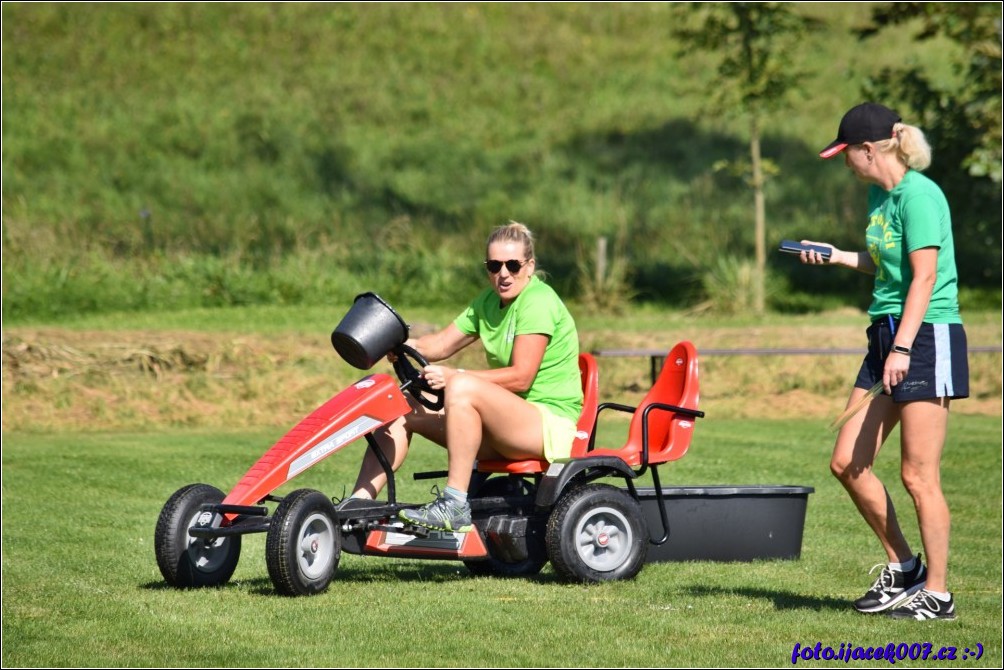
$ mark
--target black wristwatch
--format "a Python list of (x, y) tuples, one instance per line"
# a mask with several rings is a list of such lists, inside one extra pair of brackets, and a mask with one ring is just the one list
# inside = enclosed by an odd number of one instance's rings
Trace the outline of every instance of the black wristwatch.
[(902, 354), (907, 356), (911, 356), (911, 350), (910, 348), (895, 344), (893, 344), (891, 348), (891, 352), (896, 353)]

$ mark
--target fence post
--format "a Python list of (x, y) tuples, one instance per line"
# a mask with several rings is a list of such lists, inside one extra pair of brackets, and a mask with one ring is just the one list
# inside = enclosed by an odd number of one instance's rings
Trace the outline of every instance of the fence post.
[(602, 293), (606, 275), (607, 259), (607, 240), (605, 236), (600, 236), (597, 240), (595, 266), (595, 284), (597, 291)]

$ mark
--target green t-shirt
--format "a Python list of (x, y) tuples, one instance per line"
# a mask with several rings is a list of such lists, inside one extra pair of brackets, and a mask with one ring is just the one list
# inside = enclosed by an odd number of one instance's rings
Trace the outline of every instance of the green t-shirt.
[(886, 315), (901, 316), (912, 276), (909, 253), (922, 248), (938, 247), (937, 275), (928, 309), (923, 320), (929, 323), (961, 323), (958, 302), (958, 279), (949, 206), (940, 188), (927, 177), (913, 170), (908, 170), (903, 179), (889, 192), (874, 184), (869, 189), (869, 222), (866, 231), (867, 248), (876, 268), (872, 303), (868, 311), (872, 320)]
[(528, 391), (519, 395), (529, 401), (546, 405), (556, 414), (577, 421), (581, 412), (583, 397), (578, 361), (578, 337), (574, 320), (561, 300), (552, 288), (534, 276), (513, 302), (505, 307), (501, 307), (499, 297), (493, 289), (484, 290), (453, 322), (462, 333), (479, 337), (484, 347), (488, 366), (492, 369), (510, 366), (515, 336), (527, 334), (542, 334), (549, 337), (538, 373)]

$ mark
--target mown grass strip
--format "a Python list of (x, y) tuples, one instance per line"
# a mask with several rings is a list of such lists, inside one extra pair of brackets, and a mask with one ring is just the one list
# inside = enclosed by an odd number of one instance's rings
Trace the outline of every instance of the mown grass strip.
[[(1001, 450), (999, 417), (953, 415), (943, 468), (944, 484), (954, 517), (950, 578), (961, 616), (953, 625), (918, 625), (856, 614), (849, 603), (871, 584), (866, 570), (882, 560), (881, 550), (826, 467), (832, 438), (822, 421), (731, 420), (722, 416), (702, 421), (689, 455), (664, 470), (665, 485), (812, 485), (800, 561), (649, 563), (636, 580), (588, 587), (557, 583), (549, 567), (533, 579), (471, 578), (462, 565), (443, 561), (408, 561), (345, 555), (331, 589), (316, 598), (276, 597), (265, 570), (263, 537), (247, 536), (238, 572), (225, 588), (179, 592), (163, 585), (152, 552), (153, 525), (171, 491), (198, 480), (227, 489), (285, 428), (219, 432), (176, 430), (138, 433), (58, 434), (3, 434), (3, 666), (100, 667), (350, 666), (367, 667), (669, 666), (768, 667), (789, 665), (794, 644), (863, 645), (924, 641), (963, 648), (983, 643), (984, 655), (966, 665), (997, 668), (1001, 663)], [(340, 496), (353, 478), (362, 446), (353, 445), (290, 483)], [(921, 550), (908, 499), (898, 483), (896, 445), (891, 441), (877, 467), (898, 507), (908, 538)], [(401, 480), (402, 498), (425, 500), (429, 483), (412, 481), (407, 473), (443, 467), (443, 451), (419, 442)], [(601, 428), (603, 440), (616, 445), (624, 426), (615, 423)]]

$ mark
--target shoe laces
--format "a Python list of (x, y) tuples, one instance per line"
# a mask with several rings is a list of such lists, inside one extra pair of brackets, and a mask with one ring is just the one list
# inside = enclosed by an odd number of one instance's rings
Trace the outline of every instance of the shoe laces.
[(943, 603), (932, 595), (926, 589), (922, 589), (907, 603), (902, 607), (911, 611), (916, 611), (921, 609), (925, 609), (932, 612), (937, 612), (941, 611)]
[(895, 583), (895, 577), (892, 569), (886, 564), (875, 564), (869, 571), (869, 575), (873, 573), (876, 569), (880, 568), (882, 569), (878, 577), (872, 586), (872, 590), (883, 589), (887, 589), (893, 587)]
[(443, 492), (440, 491), (438, 485), (434, 484), (430, 489), (430, 493), (434, 495), (435, 499), (433, 502), (439, 502), (441, 507), (445, 510), (452, 511), (462, 511), (468, 506), (464, 503), (448, 496)]
[(438, 486), (434, 486), (430, 492), (435, 494), (435, 499), (420, 508), (424, 512), (431, 517), (443, 520), (451, 518), (454, 512), (453, 508), (453, 504), (446, 496), (439, 493)]

